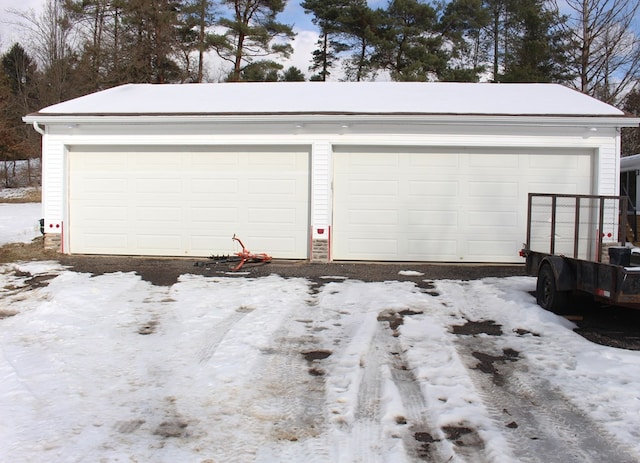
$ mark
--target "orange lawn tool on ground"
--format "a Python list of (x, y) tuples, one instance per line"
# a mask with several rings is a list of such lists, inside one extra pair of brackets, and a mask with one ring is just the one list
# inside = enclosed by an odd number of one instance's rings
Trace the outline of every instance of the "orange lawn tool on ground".
[(231, 239), (238, 242), (242, 248), (242, 251), (236, 253), (236, 256), (240, 258), (240, 261), (238, 265), (231, 270), (235, 271), (240, 270), (245, 263), (266, 263), (272, 260), (272, 257), (265, 253), (253, 253), (246, 249), (242, 241), (234, 235)]
[(237, 271), (241, 269), (245, 263), (267, 263), (271, 261), (272, 257), (265, 253), (253, 253), (247, 249), (241, 240), (233, 234), (232, 240), (237, 241), (243, 249), (233, 255), (221, 256), (216, 256), (214, 255), (210, 257), (208, 262), (196, 262), (194, 266), (205, 266), (211, 263), (216, 264), (228, 262), (234, 263), (238, 261), (238, 264), (230, 270)]

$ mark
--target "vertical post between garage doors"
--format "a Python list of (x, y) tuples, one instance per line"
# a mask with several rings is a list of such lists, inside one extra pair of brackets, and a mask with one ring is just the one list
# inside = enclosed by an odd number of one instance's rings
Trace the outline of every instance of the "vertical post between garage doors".
[(332, 148), (330, 143), (313, 143), (311, 151), (311, 237), (310, 262), (329, 262), (331, 259), (331, 206), (332, 202), (331, 195), (331, 154)]

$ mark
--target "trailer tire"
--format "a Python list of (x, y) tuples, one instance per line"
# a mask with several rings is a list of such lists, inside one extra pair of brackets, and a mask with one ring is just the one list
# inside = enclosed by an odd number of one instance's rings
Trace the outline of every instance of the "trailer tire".
[(549, 264), (543, 264), (540, 268), (538, 274), (536, 290), (536, 302), (544, 309), (557, 313), (561, 313), (566, 310), (567, 303), (569, 302), (570, 291), (559, 291), (557, 288), (556, 279), (553, 270)]

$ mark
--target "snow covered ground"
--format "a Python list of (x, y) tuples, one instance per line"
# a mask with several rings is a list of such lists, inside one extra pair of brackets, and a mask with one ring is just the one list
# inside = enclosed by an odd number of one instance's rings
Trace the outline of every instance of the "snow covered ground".
[[(0, 246), (8, 243), (21, 242), (29, 242), (34, 238), (40, 235), (40, 226), (39, 221), (42, 216), (42, 207), (40, 203), (24, 203), (20, 204), (8, 203), (0, 203)], [(0, 190), (1, 192), (6, 190)]]
[[(132, 273), (115, 273), (96, 276), (70, 271), (56, 262), (31, 262), (0, 265), (0, 461), (7, 462), (310, 462), (626, 462), (640, 461), (640, 353), (592, 344), (572, 331), (573, 323), (539, 308), (530, 294), (536, 281), (529, 277), (491, 278), (474, 281), (430, 280), (426, 274), (420, 287), (406, 281), (366, 283), (328, 274), (320, 286), (302, 278), (184, 275), (173, 286), (154, 286)], [(417, 274), (410, 266), (397, 277)]]

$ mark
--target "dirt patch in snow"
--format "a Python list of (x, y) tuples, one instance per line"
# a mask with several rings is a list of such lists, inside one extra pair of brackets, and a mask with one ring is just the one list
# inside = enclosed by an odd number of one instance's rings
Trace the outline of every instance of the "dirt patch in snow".
[(509, 348), (503, 349), (503, 355), (493, 355), (476, 351), (472, 352), (473, 357), (479, 361), (475, 368), (476, 369), (484, 373), (491, 375), (494, 384), (498, 386), (504, 385), (504, 378), (503, 376), (496, 367), (496, 364), (504, 365), (508, 362), (514, 362), (518, 360), (519, 356), (519, 352)]
[(37, 237), (29, 243), (13, 243), (0, 246), (0, 263), (9, 263), (21, 261), (54, 260), (58, 260), (61, 255), (55, 251), (49, 250), (44, 250), (43, 237)]
[(478, 321), (473, 321), (469, 320), (463, 325), (455, 325), (451, 327), (453, 333), (460, 335), (470, 335), (485, 334), (495, 336), (499, 336), (503, 334), (501, 325), (492, 320)]

